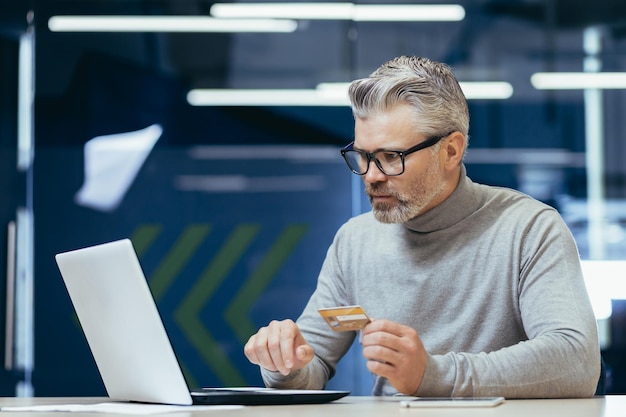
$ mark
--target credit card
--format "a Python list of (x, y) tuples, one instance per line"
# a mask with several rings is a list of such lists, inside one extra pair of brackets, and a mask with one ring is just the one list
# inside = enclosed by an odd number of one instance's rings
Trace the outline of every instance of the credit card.
[(361, 306), (356, 305), (354, 306), (323, 308), (317, 310), (333, 331), (354, 331), (362, 329), (367, 324), (371, 321)]

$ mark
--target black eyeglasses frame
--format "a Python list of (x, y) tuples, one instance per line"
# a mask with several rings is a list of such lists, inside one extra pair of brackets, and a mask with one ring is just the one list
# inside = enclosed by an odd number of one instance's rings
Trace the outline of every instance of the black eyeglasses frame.
[[(354, 141), (350, 143), (340, 150), (341, 154), (352, 173), (363, 176), (369, 171), (371, 161), (374, 161), (375, 164), (380, 171), (387, 176), (398, 176), (403, 174), (405, 170), (405, 157), (410, 154), (433, 146), (453, 133), (455, 132), (453, 131), (441, 136), (433, 136), (410, 148), (403, 151), (397, 150), (388, 150), (382, 149), (375, 152), (368, 152), (360, 150), (353, 150)], [(381, 152), (393, 152), (397, 153), (401, 160), (402, 166), (401, 172), (394, 174), (387, 174), (374, 154)], [(361, 173), (353, 169), (348, 161), (346, 154), (349, 151), (357, 152), (367, 157), (367, 163), (365, 171)]]

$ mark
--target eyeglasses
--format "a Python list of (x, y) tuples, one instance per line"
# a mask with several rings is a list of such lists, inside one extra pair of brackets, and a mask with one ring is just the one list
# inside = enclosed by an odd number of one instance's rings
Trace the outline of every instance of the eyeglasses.
[(402, 174), (405, 169), (405, 157), (410, 154), (432, 146), (454, 132), (450, 132), (442, 136), (437, 136), (431, 137), (420, 143), (404, 151), (390, 150), (381, 150), (374, 152), (369, 152), (353, 149), (354, 142), (352, 142), (340, 150), (341, 154), (345, 160), (350, 170), (355, 174), (360, 175), (364, 175), (368, 172), (371, 160), (373, 161), (382, 173), (388, 176), (397, 176)]

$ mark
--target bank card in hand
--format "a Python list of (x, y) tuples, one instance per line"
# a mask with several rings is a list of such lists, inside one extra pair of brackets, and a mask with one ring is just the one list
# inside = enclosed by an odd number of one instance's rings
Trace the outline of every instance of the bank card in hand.
[(323, 308), (317, 310), (334, 332), (335, 331), (355, 331), (360, 330), (371, 321), (361, 306), (356, 305), (354, 306)]

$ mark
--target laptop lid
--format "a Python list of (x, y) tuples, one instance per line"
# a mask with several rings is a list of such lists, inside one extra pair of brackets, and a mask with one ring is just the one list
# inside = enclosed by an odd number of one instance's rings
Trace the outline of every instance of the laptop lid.
[(131, 241), (126, 239), (57, 254), (55, 258), (109, 397), (115, 400), (186, 405), (195, 404), (239, 404), (252, 405), (325, 403), (348, 395), (350, 391), (328, 390), (276, 390), (261, 388), (205, 388), (190, 392), (183, 375)]
[(59, 254), (55, 258), (109, 397), (116, 400), (177, 404), (192, 404), (192, 398), (166, 332), (144, 275), (130, 240), (126, 239)]

